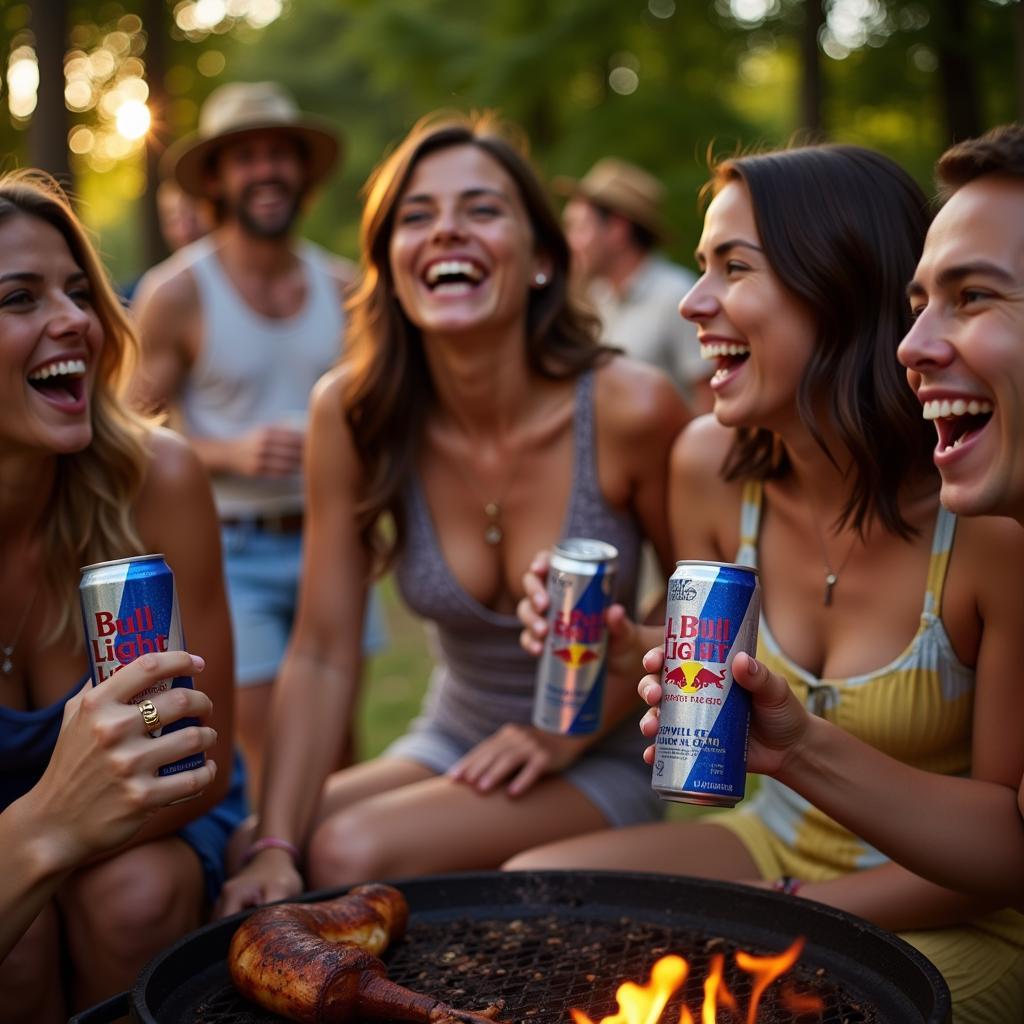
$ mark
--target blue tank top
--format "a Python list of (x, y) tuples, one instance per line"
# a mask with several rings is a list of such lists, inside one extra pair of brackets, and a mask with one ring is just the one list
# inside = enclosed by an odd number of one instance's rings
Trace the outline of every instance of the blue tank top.
[(49, 707), (25, 711), (0, 706), (0, 811), (21, 797), (38, 782), (49, 762), (61, 727), (65, 705), (90, 680), (88, 673), (74, 685), (70, 692)]

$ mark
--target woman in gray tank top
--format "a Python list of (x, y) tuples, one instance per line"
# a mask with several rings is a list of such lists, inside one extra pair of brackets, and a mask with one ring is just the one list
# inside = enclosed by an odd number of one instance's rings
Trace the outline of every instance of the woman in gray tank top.
[[(521, 579), (535, 553), (570, 534), (606, 539), (620, 550), (616, 599), (632, 614), (640, 543), (649, 538), (667, 567), (666, 475), (669, 447), (689, 415), (667, 377), (598, 345), (593, 322), (568, 302), (568, 249), (537, 177), (508, 131), (492, 119), (434, 119), (423, 121), (370, 178), (362, 228), (364, 273), (353, 303), (345, 359), (316, 388), (311, 415), (306, 561), (297, 627), (276, 691), (267, 781), (244, 869), (226, 887), (223, 912), (315, 888), (421, 873), (492, 868), (524, 848), (599, 827), (649, 821), (655, 814), (635, 723), (638, 706), (632, 676), (610, 679), (602, 731), (587, 738), (551, 736), (529, 723), (536, 662), (519, 647), (515, 608), (523, 593)], [(382, 757), (329, 776), (356, 700), (360, 677), (360, 634), (368, 580), (391, 565), (408, 605), (431, 622), (437, 663), (421, 715)]]

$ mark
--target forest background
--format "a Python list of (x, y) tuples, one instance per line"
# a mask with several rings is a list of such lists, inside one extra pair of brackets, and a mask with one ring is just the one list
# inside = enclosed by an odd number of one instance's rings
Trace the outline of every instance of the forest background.
[[(880, 149), (904, 165), (930, 193), (932, 161), (950, 142), (1024, 116), (1024, 4), (1016, 0), (389, 0), (0, 0), (0, 166), (43, 166), (69, 185), (116, 281), (129, 282), (166, 253), (157, 226), (154, 189), (160, 155), (172, 140), (195, 128), (199, 106), (213, 88), (229, 80), (278, 80), (295, 94), (302, 109), (330, 119), (345, 135), (346, 159), (306, 214), (303, 233), (335, 252), (356, 258), (361, 186), (382, 155), (423, 114), (441, 106), (465, 110), (495, 108), (525, 129), (542, 176), (580, 175), (600, 156), (617, 155), (640, 163), (667, 183), (670, 255), (690, 267), (701, 218), (696, 192), (707, 177), (707, 156), (804, 140), (850, 141)], [(417, 706), (430, 666), (422, 632), (404, 615), (386, 580), (383, 588), (393, 643), (375, 659), (361, 712), (360, 753), (371, 756), (402, 730)]]
[(382, 0), (0, 0), (0, 158), (5, 166), (40, 165), (69, 181), (118, 281), (131, 279), (162, 255), (151, 186), (160, 154), (170, 141), (193, 128), (203, 97), (223, 81), (273, 79), (286, 83), (305, 109), (331, 119), (346, 136), (347, 158), (309, 212), (304, 229), (311, 238), (344, 255), (356, 256), (360, 187), (381, 156), (420, 115), (438, 107), (496, 108), (527, 131), (535, 161), (545, 176), (582, 174), (596, 158), (610, 153), (634, 160), (661, 177), (669, 187), (670, 252), (689, 264), (701, 221), (696, 194), (707, 173), (706, 152), (778, 145), (796, 138), (855, 142), (881, 149), (907, 167), (928, 189), (933, 158), (951, 141), (1024, 116), (1024, 5), (1016, 0)]

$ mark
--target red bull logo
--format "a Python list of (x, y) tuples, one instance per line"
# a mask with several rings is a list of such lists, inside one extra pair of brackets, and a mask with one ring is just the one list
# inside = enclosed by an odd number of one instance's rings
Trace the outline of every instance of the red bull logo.
[(566, 645), (552, 648), (551, 655), (571, 667), (578, 667), (597, 660), (601, 657), (601, 643), (603, 635), (603, 612), (590, 612), (577, 608), (566, 611), (557, 611), (552, 622), (552, 637), (570, 642)]
[(719, 672), (714, 672), (698, 662), (692, 661), (682, 662), (665, 675), (665, 682), (675, 685), (683, 692), (696, 692), (713, 685), (720, 689), (724, 689), (723, 683), (726, 673), (724, 668)]
[(570, 644), (570, 646), (551, 650), (552, 655), (570, 667), (578, 667), (600, 659), (600, 650), (581, 644)]
[(691, 615), (681, 615), (674, 617), (670, 615), (666, 621), (664, 651), (666, 661), (699, 661), (725, 664), (734, 638), (730, 618), (708, 618)]
[(585, 611), (579, 608), (566, 610), (557, 610), (552, 621), (552, 632), (555, 637), (585, 645), (596, 645), (601, 642), (604, 631), (604, 613), (603, 608), (597, 611)]

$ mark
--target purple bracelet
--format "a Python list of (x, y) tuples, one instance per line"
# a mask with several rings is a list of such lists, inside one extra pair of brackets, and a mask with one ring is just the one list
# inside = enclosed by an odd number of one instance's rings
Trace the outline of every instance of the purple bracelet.
[(288, 841), (270, 836), (257, 839), (248, 847), (243, 859), (243, 864), (248, 864), (255, 855), (266, 849), (280, 849), (288, 853), (297, 867), (301, 857), (301, 852), (295, 845)]
[(789, 876), (782, 876), (773, 882), (772, 887), (774, 891), (781, 892), (787, 895), (797, 895), (803, 884), (802, 880)]

